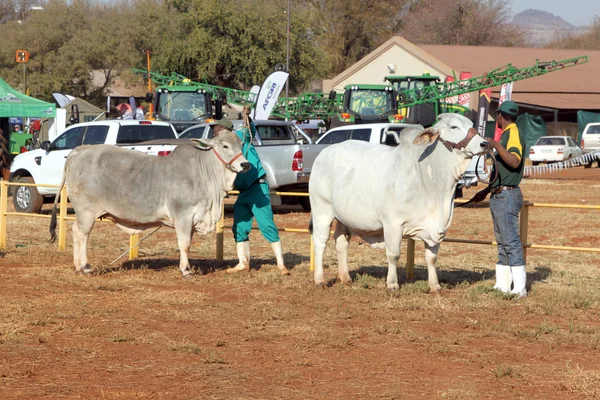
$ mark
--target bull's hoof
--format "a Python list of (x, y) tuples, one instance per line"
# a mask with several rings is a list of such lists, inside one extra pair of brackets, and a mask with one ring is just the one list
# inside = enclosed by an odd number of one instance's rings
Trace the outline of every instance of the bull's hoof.
[(76, 270), (76, 273), (83, 276), (89, 276), (93, 275), (93, 271), (94, 272), (89, 265), (86, 265), (86, 266), (80, 269), (81, 270)]
[(441, 290), (436, 290), (430, 289), (429, 294), (432, 295), (437, 296), (441, 296), (442, 294), (442, 290), (440, 289)]
[(341, 280), (341, 285), (345, 286), (346, 287), (351, 287), (353, 282), (351, 281), (353, 280)]
[(326, 288), (326, 285), (324, 281), (315, 281), (315, 286), (317, 287), (324, 288), (322, 289)]
[(397, 284), (388, 284), (387, 287), (387, 291), (390, 292), (395, 292), (399, 290), (399, 285)]
[(280, 271), (281, 275), (285, 276), (289, 276), (290, 275), (290, 271), (286, 268), (282, 268), (284, 269), (280, 269)]
[(239, 263), (236, 267), (229, 268), (224, 271), (229, 274), (236, 273), (241, 271), (245, 271), (249, 272), (250, 271), (250, 267), (249, 264), (243, 264)]

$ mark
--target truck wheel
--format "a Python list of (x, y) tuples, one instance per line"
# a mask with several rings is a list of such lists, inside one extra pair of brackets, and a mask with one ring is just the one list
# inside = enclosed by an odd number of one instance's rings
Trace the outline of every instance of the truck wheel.
[(305, 211), (306, 211), (310, 212), (311, 210), (310, 200), (309, 197), (308, 197), (302, 196), (304, 197), (299, 197), (299, 203)]
[[(13, 203), (16, 211), (24, 213), (39, 213), (43, 204), (43, 198), (39, 193), (36, 187), (30, 186), (15, 186), (13, 190)], [(32, 177), (20, 177), (16, 182), (31, 184), (35, 183)]]

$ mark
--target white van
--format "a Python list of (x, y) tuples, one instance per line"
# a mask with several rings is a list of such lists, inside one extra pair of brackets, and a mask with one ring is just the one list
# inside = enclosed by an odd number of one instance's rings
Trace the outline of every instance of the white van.
[[(600, 150), (600, 122), (595, 122), (591, 123), (588, 123), (584, 129), (582, 134), (581, 147), (583, 149), (583, 153), (586, 154)], [(592, 166), (592, 162), (584, 166), (588, 168)], [(597, 159), (598, 167), (600, 167), (600, 159)]]

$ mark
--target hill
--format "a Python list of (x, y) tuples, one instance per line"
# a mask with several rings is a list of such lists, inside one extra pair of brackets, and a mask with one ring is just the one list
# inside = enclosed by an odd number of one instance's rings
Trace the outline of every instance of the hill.
[(585, 32), (590, 28), (586, 27), (578, 27), (571, 24), (560, 17), (545, 11), (532, 9), (528, 9), (514, 16), (512, 23), (518, 26), (526, 31), (526, 35), (529, 45), (536, 47), (541, 47), (549, 43), (558, 38), (570, 35), (577, 35)]

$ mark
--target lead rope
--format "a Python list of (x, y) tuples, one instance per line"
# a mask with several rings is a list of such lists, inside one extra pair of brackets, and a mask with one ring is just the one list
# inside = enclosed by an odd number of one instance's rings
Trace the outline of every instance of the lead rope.
[(118, 260), (133, 249), (135, 248), (149, 237), (163, 227), (161, 226), (160, 226), (146, 236), (136, 244), (132, 247), (127, 250), (120, 255), (114, 260), (105, 268), (107, 268), (111, 266)]
[[(481, 160), (481, 158), (486, 159), (486, 157), (480, 157), (477, 162), (475, 168), (477, 181), (488, 185), (488, 189), (490, 189), (492, 185), (498, 178), (497, 161), (494, 156), (493, 152), (490, 148), (485, 154), (490, 156), (492, 160), (493, 166), (493, 179), (488, 179), (488, 181), (483, 180), (479, 174), (478, 169), (479, 163)], [(475, 201), (476, 194), (467, 202), (456, 205), (456, 208), (465, 206), (465, 205), (480, 201)]]

